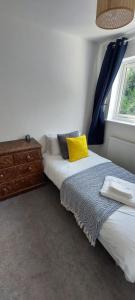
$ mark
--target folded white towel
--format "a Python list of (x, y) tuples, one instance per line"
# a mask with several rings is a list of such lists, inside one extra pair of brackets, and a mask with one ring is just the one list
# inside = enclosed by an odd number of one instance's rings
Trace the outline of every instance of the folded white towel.
[(129, 206), (135, 207), (135, 184), (129, 182), (112, 176), (106, 176), (105, 179), (103, 186), (100, 192), (103, 196), (107, 197), (120, 202)]
[(111, 193), (115, 193), (119, 195), (120, 196), (124, 197), (125, 199), (125, 197), (129, 199), (131, 199), (133, 196), (133, 192), (128, 188), (117, 182), (112, 181), (111, 183), (110, 181), (110, 184), (109, 189)]

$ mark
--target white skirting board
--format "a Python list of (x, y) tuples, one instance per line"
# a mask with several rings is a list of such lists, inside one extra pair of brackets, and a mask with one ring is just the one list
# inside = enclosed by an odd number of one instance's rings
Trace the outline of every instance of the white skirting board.
[(134, 143), (117, 138), (113, 137), (110, 137), (109, 140), (107, 155), (109, 159), (110, 159), (114, 162), (135, 173), (135, 143)]

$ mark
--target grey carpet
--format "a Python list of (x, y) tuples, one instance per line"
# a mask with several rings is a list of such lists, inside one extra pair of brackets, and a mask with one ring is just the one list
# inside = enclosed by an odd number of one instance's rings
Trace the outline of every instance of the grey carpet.
[(52, 184), (48, 184), (47, 186), (16, 197), (0, 203), (0, 300), (91, 300), (116, 300), (135, 299), (135, 285), (127, 282), (120, 268), (116, 266), (114, 262), (102, 246), (98, 243), (96, 248), (92, 248), (84, 235), (77, 225), (72, 215), (65, 210), (60, 204), (59, 196), (59, 192)]

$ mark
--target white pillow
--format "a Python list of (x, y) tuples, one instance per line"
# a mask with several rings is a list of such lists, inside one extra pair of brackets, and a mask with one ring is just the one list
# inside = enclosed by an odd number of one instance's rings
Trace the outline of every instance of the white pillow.
[(47, 152), (48, 154), (55, 155), (60, 155), (60, 150), (58, 141), (57, 136), (57, 134), (47, 134), (49, 135), (45, 135), (46, 142), (45, 145), (46, 143), (45, 152)]

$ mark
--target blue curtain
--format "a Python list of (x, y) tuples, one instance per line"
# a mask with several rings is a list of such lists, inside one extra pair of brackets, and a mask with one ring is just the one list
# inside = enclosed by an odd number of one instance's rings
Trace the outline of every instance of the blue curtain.
[(102, 65), (99, 77), (96, 88), (93, 111), (92, 120), (88, 136), (88, 144), (91, 145), (96, 145), (103, 144), (104, 142), (105, 121), (104, 114), (104, 104), (107, 96), (111, 89), (113, 83), (120, 67), (124, 56), (128, 45), (128, 41), (125, 37), (121, 39), (117, 39), (116, 42), (112, 42), (108, 45)]

